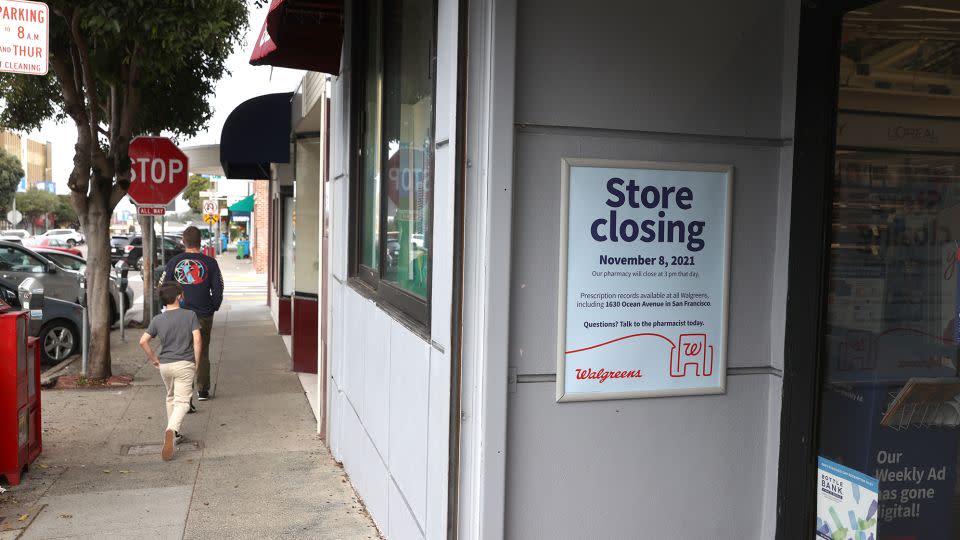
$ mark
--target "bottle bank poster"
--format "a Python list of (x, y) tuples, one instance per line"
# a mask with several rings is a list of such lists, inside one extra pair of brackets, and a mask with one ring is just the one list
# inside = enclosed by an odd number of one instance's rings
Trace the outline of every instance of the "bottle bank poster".
[(818, 456), (817, 515), (816, 534), (814, 539), (837, 540), (877, 540), (879, 492), (879, 483), (877, 479), (824, 458)]
[(718, 393), (724, 392), (732, 186), (732, 166), (718, 165), (566, 159), (562, 163), (562, 187), (558, 343), (557, 401), (569, 401)]

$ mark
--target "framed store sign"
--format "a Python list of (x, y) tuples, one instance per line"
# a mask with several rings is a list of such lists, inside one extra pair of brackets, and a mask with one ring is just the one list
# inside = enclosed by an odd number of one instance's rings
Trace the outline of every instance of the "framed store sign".
[(728, 295), (733, 169), (731, 165), (622, 161), (563, 158), (562, 177), (557, 386), (557, 401), (575, 401), (723, 393), (725, 388)]

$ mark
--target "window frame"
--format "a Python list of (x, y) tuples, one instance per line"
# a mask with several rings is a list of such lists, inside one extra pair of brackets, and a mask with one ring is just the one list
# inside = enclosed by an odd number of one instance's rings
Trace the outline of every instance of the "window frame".
[(826, 292), (834, 162), (835, 158), (840, 42), (842, 19), (846, 12), (873, 4), (880, 0), (827, 0), (817, 3), (805, 3), (801, 7), (792, 175), (791, 216), (784, 353), (778, 470), (776, 540), (813, 536), (816, 522), (816, 461), (819, 445), (818, 431), (824, 362), (823, 332), (826, 322)]
[(433, 275), (433, 237), (435, 212), (433, 195), (436, 176), (436, 127), (438, 32), (438, 0), (432, 0), (432, 24), (434, 29), (429, 70), (432, 79), (430, 131), (431, 135), (430, 170), (430, 214), (425, 225), (424, 243), (429, 245), (425, 296), (421, 298), (392, 283), (384, 278), (384, 265), (387, 247), (387, 205), (389, 157), (385, 151), (387, 139), (384, 123), (387, 113), (382, 94), (380, 107), (379, 198), (377, 202), (379, 231), (377, 248), (379, 259), (375, 269), (360, 263), (365, 230), (363, 213), (365, 189), (363, 144), (366, 138), (365, 100), (367, 96), (365, 87), (370, 39), (367, 32), (369, 7), (374, 1), (381, 4), (380, 38), (381, 77), (384, 81), (389, 72), (385, 50), (383, 4), (386, 0), (367, 0), (354, 4), (352, 56), (359, 61), (353, 70), (350, 123), (352, 136), (350, 137), (351, 175), (356, 180), (351, 182), (350, 205), (349, 262), (350, 284), (380, 304), (398, 312), (404, 318), (408, 318), (413, 326), (428, 329), (430, 321)]

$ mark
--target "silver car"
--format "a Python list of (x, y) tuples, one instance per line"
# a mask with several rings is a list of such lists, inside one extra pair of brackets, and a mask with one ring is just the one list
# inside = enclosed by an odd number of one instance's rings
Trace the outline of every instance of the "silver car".
[[(42, 363), (46, 365), (56, 364), (78, 351), (81, 344), (82, 307), (78, 304), (53, 298), (46, 297), (44, 301), (42, 319), (31, 319), (29, 330), (31, 335), (39, 338), (41, 349)], [(5, 302), (16, 309), (20, 308), (19, 296), (17, 290), (17, 284), (8, 280), (0, 279), (0, 297)]]
[(0, 278), (11, 282), (18, 283), (29, 277), (35, 278), (44, 286), (45, 296), (73, 302), (77, 302), (79, 298), (79, 283), (76, 274), (65, 270), (45, 257), (24, 246), (10, 242), (0, 241)]
[[(43, 285), (46, 298), (55, 298), (75, 303), (79, 301), (80, 293), (80, 277), (86, 264), (84, 259), (57, 250), (40, 248), (33, 249), (9, 242), (0, 241), (0, 279), (18, 283), (29, 277), (35, 278)], [(118, 285), (115, 276), (110, 276), (111, 304), (111, 325), (119, 321), (118, 298)], [(132, 292), (128, 287), (125, 302), (125, 312), (133, 303)], [(62, 263), (60, 255), (71, 258)], [(81, 270), (75, 270), (83, 265)]]
[[(53, 249), (37, 247), (32, 249), (37, 253), (49, 259), (67, 271), (77, 274), (77, 278), (86, 271), (86, 262), (84, 258), (73, 254)], [(116, 323), (119, 319), (118, 299), (120, 294), (119, 287), (119, 281), (117, 276), (110, 275), (109, 285), (111, 296), (111, 324)], [(132, 289), (128, 286), (124, 292), (124, 297), (123, 304), (125, 313), (129, 310), (133, 303), (134, 297)]]

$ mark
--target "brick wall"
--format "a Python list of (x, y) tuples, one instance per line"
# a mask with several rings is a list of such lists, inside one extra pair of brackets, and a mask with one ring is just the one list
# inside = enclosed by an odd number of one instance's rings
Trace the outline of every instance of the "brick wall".
[(255, 204), (253, 220), (254, 234), (253, 258), (255, 273), (263, 273), (267, 272), (269, 237), (269, 204), (270, 200), (269, 187), (269, 180), (256, 180), (254, 184)]

